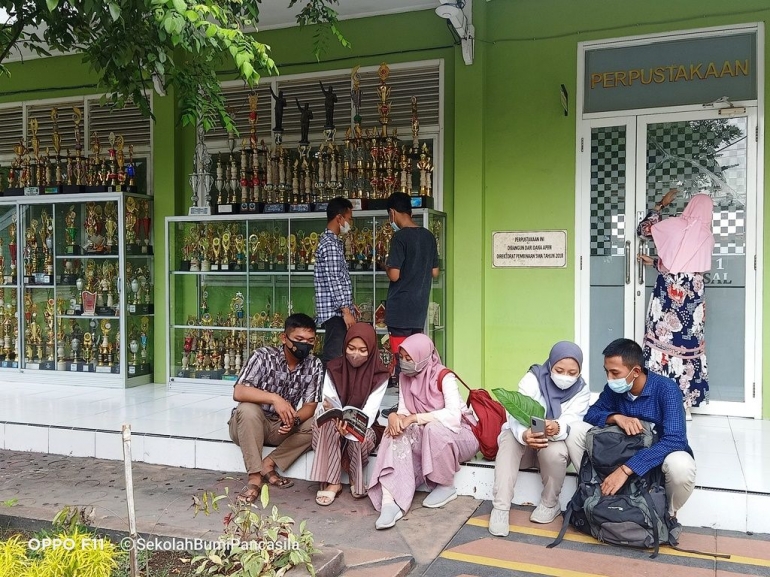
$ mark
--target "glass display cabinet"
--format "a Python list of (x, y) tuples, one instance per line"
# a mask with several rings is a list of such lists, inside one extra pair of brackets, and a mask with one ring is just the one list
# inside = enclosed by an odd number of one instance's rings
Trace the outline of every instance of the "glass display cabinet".
[[(210, 390), (227, 394), (253, 349), (278, 343), (286, 316), (294, 312), (303, 312), (315, 318), (314, 279), (315, 252), (326, 225), (326, 213), (287, 213), (283, 214), (225, 215), (206, 217), (170, 217), (166, 218), (167, 292), (168, 319), (167, 352), (170, 388), (183, 391)], [(349, 233), (341, 236), (353, 286), (353, 293), (360, 320), (372, 324), (382, 337), (388, 333), (383, 319), (389, 282), (383, 266), (393, 232), (383, 211), (354, 211), (354, 225)], [(414, 209), (413, 214), (415, 221), (433, 232), (437, 240), (442, 273), (434, 280), (425, 331), (433, 339), (443, 359), (446, 352), (446, 338), (442, 315), (446, 307), (444, 259), (445, 214), (431, 209)], [(380, 354), (386, 363), (390, 363), (390, 353), (381, 342)], [(315, 353), (319, 354), (322, 347), (323, 331), (319, 330)]]
[(0, 374), (4, 380), (14, 380), (113, 387), (134, 386), (152, 381), (153, 303), (153, 245), (151, 221), (153, 212), (152, 197), (136, 194), (104, 192), (100, 193), (0, 198), (0, 305)]

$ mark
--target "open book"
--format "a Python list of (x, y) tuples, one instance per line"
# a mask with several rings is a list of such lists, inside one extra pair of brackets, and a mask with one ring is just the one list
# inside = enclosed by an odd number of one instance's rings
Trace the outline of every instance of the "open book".
[(320, 426), (329, 421), (335, 419), (339, 419), (347, 424), (347, 431), (360, 442), (364, 440), (368, 426), (369, 417), (360, 409), (352, 406), (346, 406), (342, 408), (331, 408), (316, 416), (315, 420), (317, 425)]

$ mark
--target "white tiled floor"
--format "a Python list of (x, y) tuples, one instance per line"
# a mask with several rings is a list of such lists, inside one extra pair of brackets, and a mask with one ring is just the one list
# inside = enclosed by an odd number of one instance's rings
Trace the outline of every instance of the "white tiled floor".
[[(240, 450), (229, 441), (227, 422), (234, 403), (230, 397), (216, 394), (196, 394), (170, 391), (163, 385), (147, 385), (130, 389), (102, 389), (73, 386), (0, 384), (0, 448), (115, 459), (123, 459), (119, 433), (123, 423), (131, 424), (133, 434), (133, 456), (135, 460), (176, 466), (243, 471)], [(693, 422), (688, 423), (688, 438), (695, 453), (698, 470), (696, 484), (698, 489), (686, 509), (690, 524), (713, 524), (711, 516), (700, 515), (705, 511), (720, 511), (717, 502), (728, 508), (733, 501), (745, 504), (732, 516), (758, 531), (770, 522), (770, 421), (696, 415)], [(458, 483), (464, 478), (469, 486), (469, 493), (483, 499), (491, 489), (492, 463), (482, 462), (465, 468), (458, 475)], [(521, 493), (539, 495), (537, 476), (522, 476)], [(301, 477), (306, 475), (309, 465), (308, 456), (304, 456), (291, 469), (290, 473)], [(740, 522), (731, 522), (722, 527), (740, 529)], [(720, 520), (728, 519), (724, 510), (717, 515)]]

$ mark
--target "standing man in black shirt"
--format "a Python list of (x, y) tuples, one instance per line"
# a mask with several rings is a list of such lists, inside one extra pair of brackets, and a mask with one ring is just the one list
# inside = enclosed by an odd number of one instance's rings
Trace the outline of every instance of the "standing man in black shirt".
[(412, 219), (411, 197), (404, 193), (398, 192), (392, 194), (388, 199), (387, 206), (390, 224), (395, 232), (392, 238), (386, 264), (387, 275), (390, 281), (386, 304), (385, 322), (388, 328), (391, 350), (396, 356), (401, 342), (410, 335), (423, 332), (426, 319), (432, 283), (432, 279), (439, 276), (439, 259), (435, 237), (430, 231), (416, 224)]

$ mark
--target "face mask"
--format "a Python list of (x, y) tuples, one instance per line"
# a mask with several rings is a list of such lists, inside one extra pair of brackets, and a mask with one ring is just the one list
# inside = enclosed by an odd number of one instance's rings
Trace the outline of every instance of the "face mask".
[(607, 383), (611, 390), (615, 392), (620, 394), (624, 394), (631, 390), (632, 386), (632, 383), (628, 383), (626, 380), (633, 371), (633, 369), (623, 378), (611, 380), (608, 380)]
[(286, 337), (286, 339), (294, 348), (289, 348), (294, 357), (301, 361), (302, 360), (308, 357), (313, 347), (310, 343), (300, 342), (296, 342)]
[(350, 232), (351, 226), (349, 222), (344, 220), (340, 227), (340, 230), (341, 234), (346, 234)]
[(400, 228), (395, 222), (395, 220), (391, 221), (389, 223), (394, 232), (396, 232), (400, 230)]
[(568, 375), (557, 374), (552, 372), (550, 375), (552, 380), (557, 387), (562, 390), (566, 390), (576, 383), (579, 377), (577, 376), (573, 377)]
[(346, 357), (348, 362), (352, 367), (357, 368), (363, 365), (368, 359), (368, 355), (362, 355), (357, 353), (355, 354), (350, 353), (346, 353)]
[(408, 361), (404, 359), (399, 360), (400, 369), (401, 373), (407, 376), (414, 376), (421, 372), (427, 365), (429, 359), (426, 359), (419, 364), (414, 361)]

